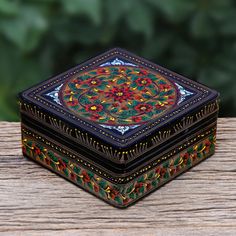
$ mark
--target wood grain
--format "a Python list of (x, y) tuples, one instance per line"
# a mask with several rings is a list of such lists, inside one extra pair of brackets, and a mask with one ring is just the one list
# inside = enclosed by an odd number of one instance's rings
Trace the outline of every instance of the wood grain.
[(124, 210), (117, 209), (92, 196), (84, 191), (31, 161), (22, 157), (20, 146), (20, 123), (14, 123), (0, 122), (0, 235), (113, 235), (127, 235), (131, 236), (146, 235), (236, 235), (236, 118), (221, 118), (218, 123), (217, 142), (216, 154), (189, 171), (129, 208)]

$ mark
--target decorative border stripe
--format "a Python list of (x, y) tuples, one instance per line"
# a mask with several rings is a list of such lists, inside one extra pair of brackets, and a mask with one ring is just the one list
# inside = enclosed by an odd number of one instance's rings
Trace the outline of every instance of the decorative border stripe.
[(175, 155), (171, 158), (160, 164), (156, 167), (144, 173), (139, 177), (124, 185), (117, 184), (113, 184), (109, 181), (108, 181), (71, 160), (66, 157), (66, 156), (53, 151), (48, 145), (42, 145), (33, 138), (26, 136), (28, 135), (23, 134), (22, 144), (23, 150), (23, 154), (28, 157), (32, 158), (32, 159), (64, 177), (84, 189), (111, 204), (117, 207), (126, 207), (158, 188), (165, 183), (171, 180), (184, 171), (190, 168), (214, 153), (215, 147), (215, 132), (207, 136), (202, 140), (193, 144), (186, 149)]
[(105, 170), (102, 166), (96, 165), (87, 160), (87, 158), (63, 145), (32, 129), (23, 124), (22, 125), (22, 133), (23, 137), (29, 137), (35, 140), (43, 145), (47, 145), (48, 147), (61, 155), (64, 155), (90, 170), (95, 173), (114, 183), (124, 184), (141, 175), (152, 168), (158, 165), (164, 161), (169, 159), (178, 153), (187, 148), (194, 143), (199, 141), (205, 137), (211, 134), (216, 132), (216, 123), (214, 123), (202, 130), (196, 134), (192, 135), (186, 142), (180, 144), (176, 144), (176, 146), (170, 150), (166, 150), (165, 154), (159, 157), (155, 157), (154, 161), (150, 162), (143, 167), (139, 167), (139, 169), (125, 175), (114, 173), (108, 170)]

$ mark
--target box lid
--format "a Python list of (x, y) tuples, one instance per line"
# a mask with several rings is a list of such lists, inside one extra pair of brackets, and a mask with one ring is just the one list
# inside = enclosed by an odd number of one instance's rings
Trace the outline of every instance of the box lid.
[[(203, 85), (188, 79), (126, 51), (122, 49), (116, 48), (104, 53), (81, 64), (64, 73), (43, 82), (21, 93), (20, 97), (23, 101), (33, 105), (55, 118), (55, 117), (79, 131), (85, 132), (91, 139), (100, 140), (104, 145), (99, 147), (105, 158), (113, 158), (112, 161), (119, 163), (125, 163), (131, 161), (139, 155), (131, 155), (129, 151), (142, 142), (149, 136), (156, 133), (164, 126), (168, 126), (211, 101), (213, 101), (219, 96), (217, 92)], [(141, 150), (150, 150), (149, 144), (143, 144), (136, 153), (145, 153)], [(91, 143), (91, 148), (94, 149), (96, 145)], [(211, 111), (216, 110), (216, 106)], [(206, 112), (206, 116), (211, 112)], [(49, 123), (53, 124), (52, 119)]]

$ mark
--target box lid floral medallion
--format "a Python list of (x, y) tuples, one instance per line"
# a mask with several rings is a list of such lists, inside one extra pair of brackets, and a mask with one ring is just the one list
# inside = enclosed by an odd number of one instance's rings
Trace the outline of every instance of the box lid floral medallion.
[(157, 130), (164, 124), (169, 123), (181, 116), (195, 109), (208, 101), (215, 99), (218, 96), (216, 92), (202, 85), (181, 76), (121, 49), (116, 48), (107, 52), (85, 62), (66, 72), (29, 89), (21, 94), (22, 99), (32, 103), (80, 129), (85, 131), (114, 146), (119, 147), (125, 147), (135, 143), (143, 139), (151, 133)]

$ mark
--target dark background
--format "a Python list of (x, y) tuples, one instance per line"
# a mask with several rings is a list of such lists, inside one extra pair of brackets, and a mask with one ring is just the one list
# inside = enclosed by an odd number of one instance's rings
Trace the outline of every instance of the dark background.
[(192, 79), (199, 81), (221, 92), (221, 103), (220, 116), (236, 116), (236, 1), (230, 0), (102, 0), (27, 0), (23, 1), (17, 0), (0, 0), (0, 120), (18, 121), (17, 93), (40, 81), (64, 71), (87, 59), (92, 57), (110, 48), (118, 46), (126, 49)]

